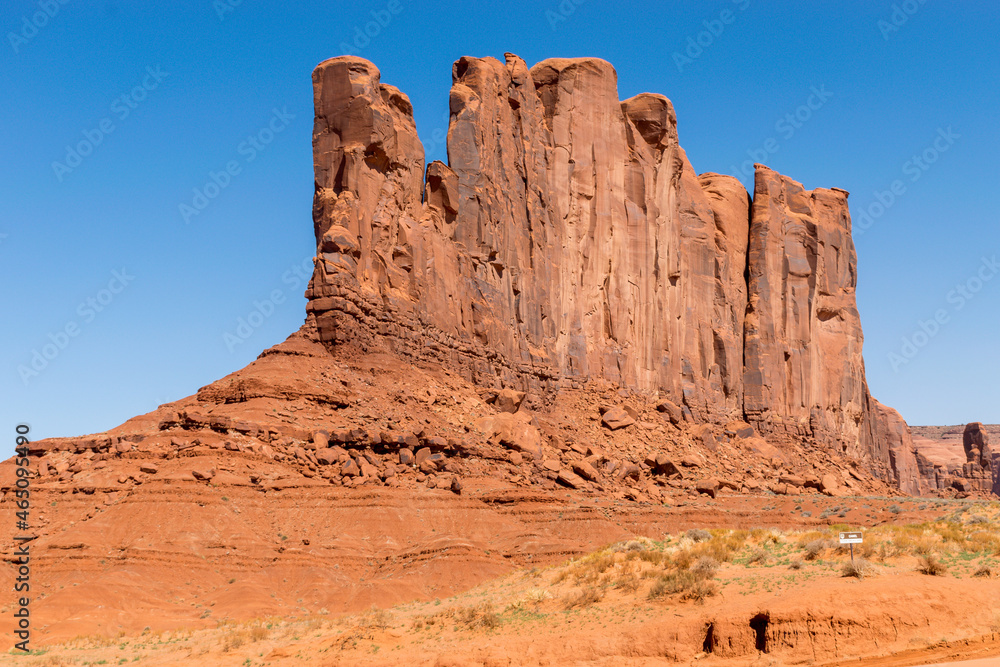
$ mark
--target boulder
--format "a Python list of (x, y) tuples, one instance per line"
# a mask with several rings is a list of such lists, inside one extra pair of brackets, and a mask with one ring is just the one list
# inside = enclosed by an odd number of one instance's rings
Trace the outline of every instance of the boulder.
[(650, 453), (644, 460), (645, 465), (648, 466), (653, 474), (670, 476), (681, 475), (679, 468), (673, 462), (669, 456), (664, 452)]
[(720, 487), (720, 483), (718, 479), (710, 477), (701, 479), (695, 482), (695, 489), (698, 493), (709, 496), (714, 499), (715, 498)]
[(656, 403), (656, 408), (659, 412), (664, 413), (671, 423), (678, 426), (683, 420), (683, 414), (681, 408), (671, 401), (666, 399), (662, 399)]
[(573, 472), (567, 469), (563, 469), (558, 472), (556, 481), (564, 486), (574, 489), (582, 489), (586, 487), (587, 483), (585, 480)]
[(828, 495), (832, 495), (839, 490), (841, 485), (837, 476), (831, 473), (827, 473), (822, 476), (820, 480), (820, 490)]
[(499, 411), (507, 413), (516, 413), (527, 395), (523, 392), (512, 389), (506, 388), (498, 391), (494, 404)]
[(779, 482), (791, 486), (801, 488), (806, 485), (806, 479), (803, 477), (795, 475), (779, 475)]
[(597, 481), (599, 478), (599, 474), (595, 468), (584, 460), (579, 462), (574, 462), (571, 467), (574, 473), (589, 481)]
[(718, 447), (718, 440), (714, 432), (713, 427), (709, 424), (702, 424), (695, 427), (692, 431), (692, 436), (696, 443), (700, 444), (711, 452), (715, 452)]
[(635, 423), (635, 418), (626, 411), (625, 407), (613, 407), (606, 410), (601, 417), (601, 421), (604, 426), (611, 430), (616, 430), (627, 427)]
[(502, 413), (481, 418), (475, 422), (476, 428), (486, 436), (488, 440), (507, 448), (513, 449), (536, 459), (542, 459), (542, 436), (533, 419), (530, 415), (523, 412), (518, 412), (514, 414)]

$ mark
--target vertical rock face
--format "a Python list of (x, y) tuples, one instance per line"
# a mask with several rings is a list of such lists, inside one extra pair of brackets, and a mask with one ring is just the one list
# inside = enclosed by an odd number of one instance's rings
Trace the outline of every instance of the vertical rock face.
[(988, 434), (981, 422), (973, 422), (966, 425), (963, 435), (963, 446), (968, 463), (974, 463), (982, 467), (989, 467), (991, 463)]
[(963, 448), (965, 452), (967, 462), (963, 469), (967, 478), (978, 478), (979, 482), (978, 486), (984, 490), (988, 487), (995, 495), (1000, 495), (1000, 473), (997, 469), (997, 463), (994, 459), (995, 455), (990, 448), (988, 431), (981, 422), (973, 422), (966, 425), (963, 434)]
[(821, 442), (846, 448), (857, 441), (867, 396), (862, 355), (862, 330), (855, 300), (856, 256), (852, 240), (846, 192), (838, 189), (805, 191), (801, 184), (757, 164), (749, 247), (749, 303), (746, 320), (746, 342), (745, 409), (749, 419), (765, 432), (781, 431), (796, 435), (813, 435)]
[(320, 252), (308, 304), (324, 341), (372, 344), (377, 337), (398, 351), (447, 357), (477, 376), (494, 376), (504, 383), (531, 386), (551, 381), (601, 378), (644, 391), (659, 391), (684, 404), (696, 420), (742, 416), (742, 333), (746, 296), (745, 267), (749, 196), (736, 179), (711, 173), (698, 178), (678, 143), (674, 110), (666, 97), (645, 94), (619, 102), (614, 68), (599, 59), (547, 60), (530, 69), (514, 55), (505, 60), (462, 58), (454, 65), (447, 166), (437, 161), (427, 168), (425, 200), (417, 172), (423, 157), (406, 97), (380, 82), (377, 68), (357, 58), (335, 58), (320, 65), (314, 73), (317, 119), (314, 133), (316, 181), (314, 216)]
[(858, 441), (847, 450), (850, 455), (866, 463), (868, 468), (879, 477), (896, 485), (902, 492), (918, 496), (921, 492), (921, 464), (916, 457), (911, 430), (900, 414), (895, 410), (866, 395), (864, 416)]
[(650, 93), (619, 101), (614, 67), (599, 59), (551, 59), (529, 67), (509, 53), (504, 60), (463, 57), (453, 65), (447, 164), (425, 164), (408, 98), (382, 82), (373, 64), (354, 57), (333, 58), (319, 65), (313, 75), (316, 110), (314, 134), (316, 267), (306, 298), (322, 342), (386, 348), (411, 357), (450, 363), (480, 383), (536, 390), (598, 379), (671, 398), (696, 422), (749, 418), (767, 434), (804, 438), (872, 460), (872, 468), (892, 477), (887, 438), (895, 438), (898, 459), (908, 456), (899, 424), (871, 408), (861, 358), (862, 334), (854, 296), (857, 269), (844, 190), (812, 190), (759, 165), (753, 200), (735, 177), (695, 173), (678, 141), (677, 120), (669, 99)]

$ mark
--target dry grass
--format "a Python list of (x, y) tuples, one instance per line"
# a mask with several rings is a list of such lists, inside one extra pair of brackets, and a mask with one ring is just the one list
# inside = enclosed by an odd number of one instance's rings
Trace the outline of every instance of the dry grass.
[(754, 546), (749, 548), (747, 564), (756, 564), (765, 565), (773, 559), (772, 554), (762, 547), (758, 546)]
[(933, 576), (941, 576), (947, 573), (947, 569), (944, 564), (940, 562), (935, 554), (930, 553), (921, 557), (917, 566), (917, 571), (923, 574)]
[(648, 594), (648, 599), (655, 599), (669, 595), (679, 594), (681, 600), (689, 600), (700, 601), (717, 593), (718, 589), (715, 583), (709, 580), (702, 574), (688, 570), (673, 572), (662, 576), (653, 583)]
[(804, 545), (804, 558), (809, 561), (817, 560), (820, 557), (827, 547), (826, 541), (821, 539), (815, 539), (808, 542)]
[(848, 561), (843, 564), (841, 571), (842, 577), (853, 577), (859, 579), (874, 575), (877, 572), (876, 567), (863, 558), (858, 558), (852, 561)]
[(564, 600), (564, 608), (569, 609), (580, 607), (586, 607), (601, 601), (604, 596), (603, 591), (595, 586), (587, 586), (580, 589), (574, 594), (567, 596)]
[(391, 612), (387, 610), (379, 608), (373, 605), (370, 609), (365, 612), (358, 617), (357, 626), (361, 628), (383, 630), (391, 626), (393, 621), (393, 616)]
[(457, 624), (467, 629), (485, 629), (490, 630), (498, 628), (501, 624), (501, 618), (492, 602), (485, 601), (476, 605), (455, 610), (454, 617)]

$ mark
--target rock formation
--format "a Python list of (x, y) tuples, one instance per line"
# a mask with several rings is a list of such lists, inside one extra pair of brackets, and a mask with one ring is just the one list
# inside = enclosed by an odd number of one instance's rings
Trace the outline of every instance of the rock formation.
[(914, 439), (919, 476), (919, 495), (928, 495), (957, 492), (961, 493), (976, 492), (1000, 495), (997, 454), (990, 449), (990, 431), (996, 436), (1000, 431), (1000, 426), (973, 422), (963, 426), (917, 426), (912, 428)]
[(981, 422), (973, 422), (966, 425), (963, 434), (963, 447), (968, 462), (984, 468), (990, 468), (991, 462), (988, 433)]
[(337, 57), (320, 64), (313, 74), (316, 120), (314, 131), (316, 268), (307, 296), (308, 310), (323, 343), (389, 349), (413, 359), (441, 361), (460, 368), (478, 384), (515, 387), (535, 393), (598, 379), (675, 401), (690, 421), (723, 423), (743, 418), (774, 439), (797, 438), (856, 457), (885, 480), (916, 480), (916, 465), (902, 419), (869, 397), (862, 358), (862, 333), (855, 298), (856, 260), (845, 190), (805, 190), (801, 184), (757, 164), (753, 200), (735, 177), (695, 173), (678, 141), (676, 116), (668, 98), (647, 93), (619, 102), (614, 68), (599, 59), (551, 59), (529, 68), (520, 58), (508, 53), (505, 61), (464, 57), (454, 64), (447, 165), (435, 161), (426, 167), (409, 100), (398, 89), (382, 84), (376, 66), (356, 57)]

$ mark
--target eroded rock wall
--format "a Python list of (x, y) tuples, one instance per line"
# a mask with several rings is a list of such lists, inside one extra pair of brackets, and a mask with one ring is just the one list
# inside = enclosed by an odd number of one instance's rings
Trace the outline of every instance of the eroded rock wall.
[[(381, 83), (378, 68), (361, 58), (341, 57), (325, 61), (314, 71), (317, 265), (310, 288), (308, 309), (323, 343), (383, 346), (412, 358), (450, 363), (478, 383), (539, 391), (596, 379), (672, 399), (692, 421), (717, 423), (746, 418), (770, 436), (808, 439), (866, 461), (887, 479), (914, 461), (888, 420), (871, 411), (861, 355), (862, 333), (855, 301), (856, 267), (846, 192), (836, 189), (807, 191), (798, 183), (758, 165), (753, 200), (735, 177), (695, 173), (678, 141), (676, 114), (668, 98), (646, 93), (621, 102), (613, 66), (599, 59), (550, 59), (531, 67), (509, 53), (504, 60), (463, 57), (453, 65), (447, 164), (425, 164), (409, 101), (399, 90)], [(889, 463), (892, 437), (900, 461)]]

